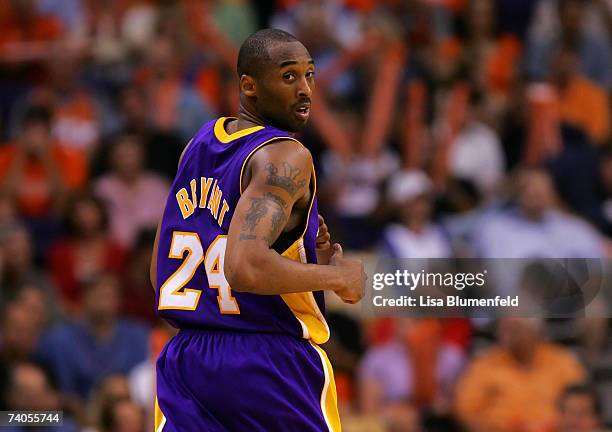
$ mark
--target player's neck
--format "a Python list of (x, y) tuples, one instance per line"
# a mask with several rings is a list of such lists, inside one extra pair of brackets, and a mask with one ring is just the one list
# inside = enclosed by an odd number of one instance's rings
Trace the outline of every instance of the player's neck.
[(238, 116), (238, 120), (227, 125), (227, 132), (231, 134), (244, 129), (250, 128), (256, 126), (265, 126), (266, 124), (263, 118), (252, 110), (247, 107), (241, 103)]

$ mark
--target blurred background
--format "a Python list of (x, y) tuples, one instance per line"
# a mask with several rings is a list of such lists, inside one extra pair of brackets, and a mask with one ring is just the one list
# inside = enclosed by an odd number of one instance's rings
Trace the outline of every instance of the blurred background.
[[(0, 409), (64, 409), (64, 430), (136, 432), (153, 429), (154, 360), (174, 331), (157, 318), (148, 272), (154, 234), (182, 148), (204, 121), (237, 113), (238, 91), (235, 67), (238, 46), (252, 31), (269, 26), (285, 29), (300, 39), (315, 57), (317, 88), (311, 122), (300, 138), (311, 149), (317, 165), (320, 207), (336, 242), (365, 259), (474, 257), (478, 258), (609, 257), (612, 253), (612, 144), (611, 138), (612, 38), (612, 0), (184, 0), (0, 0), (0, 360)], [(359, 308), (342, 307), (330, 297), (328, 316), (333, 338), (326, 346), (335, 368), (343, 426), (346, 431), (469, 432), (591, 432), (612, 425), (612, 342), (609, 319), (507, 319), (484, 323), (466, 319), (360, 318)], [(533, 270), (520, 283), (538, 284), (545, 275)]]

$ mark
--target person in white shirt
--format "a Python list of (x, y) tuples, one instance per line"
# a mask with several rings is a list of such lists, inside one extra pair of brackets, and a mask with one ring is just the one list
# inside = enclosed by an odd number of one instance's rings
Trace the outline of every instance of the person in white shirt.
[(604, 253), (600, 234), (590, 225), (582, 219), (560, 210), (557, 201), (556, 192), (550, 176), (543, 169), (524, 169), (517, 177), (515, 205), (509, 208), (493, 212), (485, 218), (475, 234), (476, 249), (482, 258), (601, 258)]
[(433, 187), (432, 183), (428, 176), (421, 171), (414, 170), (410, 171), (400, 171), (391, 178), (387, 192), (389, 200), (398, 208), (400, 222), (391, 224), (384, 229), (380, 252), (384, 255), (399, 259), (408, 258), (449, 258), (452, 254), (450, 244), (439, 225), (431, 221), (433, 199), (432, 195)]

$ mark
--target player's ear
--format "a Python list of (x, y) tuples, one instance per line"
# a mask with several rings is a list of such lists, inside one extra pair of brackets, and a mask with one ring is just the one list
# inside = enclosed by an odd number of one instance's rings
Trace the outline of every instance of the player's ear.
[(240, 78), (240, 84), (241, 92), (248, 97), (252, 97), (256, 96), (256, 87), (255, 80), (250, 75), (243, 74)]

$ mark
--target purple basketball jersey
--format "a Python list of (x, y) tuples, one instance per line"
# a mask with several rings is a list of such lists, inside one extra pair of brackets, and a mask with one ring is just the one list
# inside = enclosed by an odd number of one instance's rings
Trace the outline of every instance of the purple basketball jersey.
[[(231, 220), (241, 193), (241, 180), (242, 172), (249, 159), (259, 148), (277, 140), (296, 140), (287, 133), (270, 126), (257, 126), (229, 134), (225, 130), (226, 117), (204, 125), (193, 138), (181, 161), (166, 204), (160, 230), (157, 263), (157, 280), (156, 295), (159, 315), (177, 327), (264, 333), (282, 333), (309, 339), (318, 344), (323, 343), (329, 338), (329, 330), (323, 316), (324, 301), (322, 292), (313, 292), (267, 296), (232, 291), (223, 273), (226, 240)], [(315, 180), (313, 175), (313, 191), (311, 204), (303, 230), (281, 255), (302, 262), (316, 263), (315, 245), (318, 223)]]

